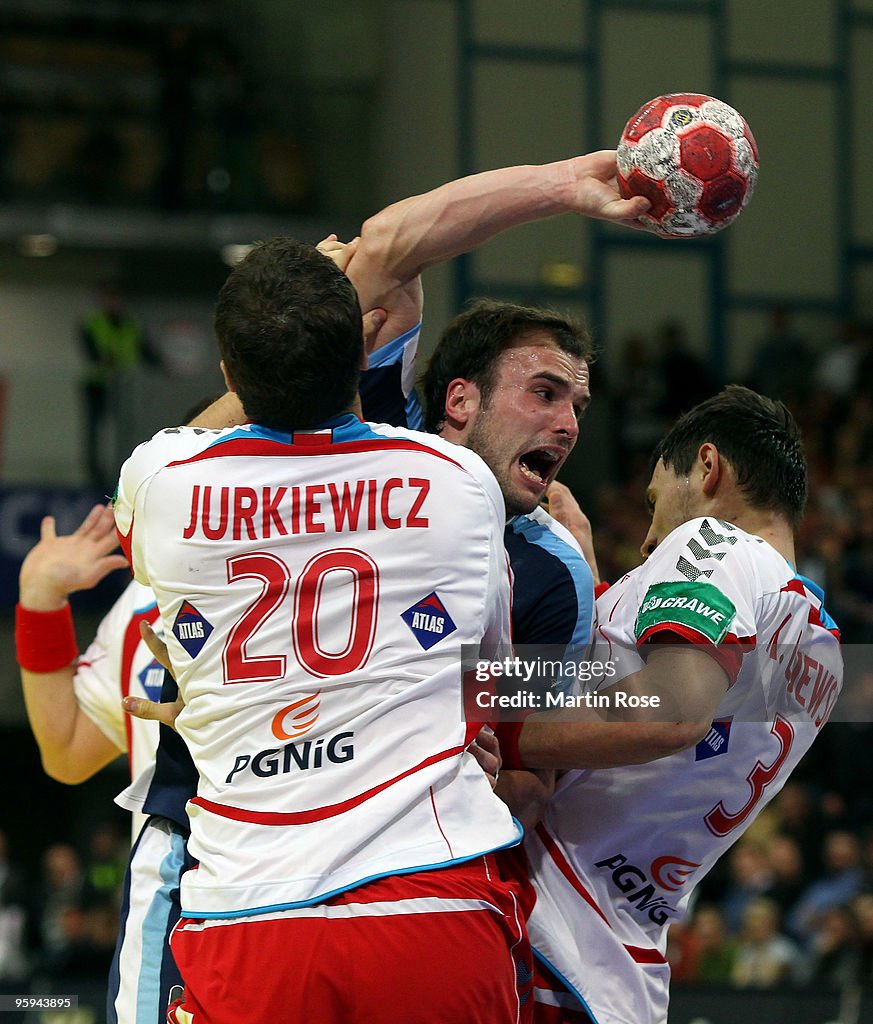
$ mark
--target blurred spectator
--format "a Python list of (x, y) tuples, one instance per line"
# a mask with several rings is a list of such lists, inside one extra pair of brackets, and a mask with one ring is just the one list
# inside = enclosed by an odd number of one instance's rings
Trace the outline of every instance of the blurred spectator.
[(732, 980), (738, 987), (770, 987), (798, 979), (802, 968), (802, 957), (799, 949), (788, 937), (780, 932), (780, 920), (778, 908), (771, 900), (760, 898), (750, 902), (744, 911), (740, 938), (732, 971)]
[(737, 952), (737, 943), (729, 934), (721, 911), (714, 904), (701, 904), (696, 909), (691, 920), (677, 938), (675, 949), (680, 953), (676, 964), (671, 957), (671, 981), (677, 984), (689, 983), (723, 985), (730, 982)]
[(779, 822), (779, 833), (792, 837), (797, 843), (801, 851), (806, 871), (811, 878), (820, 872), (822, 865), (822, 843), (826, 828), (825, 821), (820, 810), (813, 799), (808, 786), (796, 779), (789, 779), (770, 805)]
[(868, 985), (873, 985), (873, 893), (865, 892), (855, 898), (852, 904), (858, 929), (858, 935), (860, 964), (859, 969), (861, 983)]
[(656, 339), (656, 371), (661, 382), (662, 392), (659, 409), (664, 425), (668, 427), (681, 414), (712, 395), (716, 389), (714, 379), (705, 362), (691, 350), (683, 326), (675, 321), (668, 321), (662, 325)]
[(873, 822), (873, 690), (873, 670), (858, 664), (867, 659), (866, 651), (854, 646), (845, 646), (847, 668), (843, 693), (838, 701), (828, 726), (824, 729), (814, 747), (814, 756), (810, 758), (808, 768), (823, 788), (822, 803), (830, 812), (831, 818), (836, 825), (860, 832), (867, 823)]
[(757, 842), (745, 840), (735, 845), (728, 854), (728, 864), (730, 875), (730, 881), (721, 901), (721, 909), (728, 927), (733, 933), (740, 928), (747, 907), (764, 893), (772, 883), (772, 874), (763, 847)]
[(804, 980), (810, 983), (841, 988), (859, 982), (861, 971), (861, 951), (857, 924), (853, 910), (849, 906), (841, 905), (830, 908), (822, 914), (809, 945), (809, 957)]
[(852, 499), (854, 514), (854, 530), (846, 539), (844, 556), (835, 589), (836, 606), (844, 642), (864, 644), (873, 643), (873, 487), (858, 488)]
[(808, 940), (818, 927), (825, 912), (831, 908), (847, 903), (860, 892), (864, 882), (860, 838), (851, 832), (841, 830), (831, 832), (826, 836), (824, 844), (824, 865), (826, 874), (813, 882), (805, 889), (788, 920), (789, 932), (802, 940)]
[(809, 393), (810, 355), (806, 341), (792, 330), (790, 313), (784, 305), (775, 305), (770, 311), (768, 329), (762, 338), (758, 341), (749, 374), (749, 386), (770, 397), (780, 399), (792, 408), (802, 405)]
[(26, 975), (27, 969), (26, 942), (26, 919), (27, 895), (23, 873), (9, 858), (6, 834), (0, 829), (0, 983), (18, 981)]
[(122, 885), (129, 853), (129, 846), (114, 825), (107, 822), (97, 828), (91, 837), (88, 856), (85, 869), (87, 882), (93, 892), (111, 904)]
[(42, 864), (42, 876), (37, 888), (35, 913), (39, 944), (45, 955), (51, 956), (63, 949), (69, 941), (70, 919), (67, 910), (83, 907), (88, 895), (84, 872), (78, 855), (74, 847), (66, 843), (56, 843), (45, 851)]
[[(85, 415), (85, 458), (90, 483), (96, 488), (112, 493), (120, 464), (129, 452), (124, 436), (124, 427), (132, 400), (132, 373), (141, 362), (156, 366), (160, 361), (141, 327), (127, 309), (124, 292), (119, 282), (107, 281), (99, 286), (98, 307), (88, 314), (80, 327), (80, 339), (88, 364), (83, 384)], [(108, 451), (112, 461), (107, 465), (105, 455)], [(103, 435), (107, 430), (111, 436), (108, 440)]]
[(859, 365), (867, 352), (864, 327), (855, 317), (849, 317), (842, 323), (839, 336), (821, 355), (813, 371), (813, 385), (835, 399), (845, 400), (857, 389)]
[(111, 964), (115, 939), (116, 911), (113, 906), (98, 902), (85, 907), (73, 902), (65, 906), (58, 912), (58, 941), (45, 948), (36, 966), (37, 974), (56, 980), (62, 980), (74, 983), (87, 982), (104, 983)]
[(613, 377), (611, 392), (616, 429), (617, 467), (620, 480), (632, 480), (638, 488), (651, 454), (665, 427), (662, 411), (663, 399), (663, 384), (653, 357), (643, 337), (634, 333), (624, 340)]
[(767, 842), (766, 855), (771, 878), (770, 883), (762, 894), (775, 903), (783, 920), (797, 903), (809, 880), (805, 870), (802, 852), (796, 840), (789, 835), (775, 835)]

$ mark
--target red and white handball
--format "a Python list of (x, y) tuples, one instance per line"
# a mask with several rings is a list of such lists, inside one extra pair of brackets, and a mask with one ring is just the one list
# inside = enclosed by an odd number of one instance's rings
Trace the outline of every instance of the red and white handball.
[(640, 194), (651, 201), (651, 210), (639, 219), (661, 235), (671, 237), (694, 237), (711, 234), (724, 228), (738, 216), (752, 195), (758, 174), (758, 153), (755, 140), (744, 117), (726, 103), (707, 95), (680, 93), (660, 96), (646, 103), (626, 124), (617, 148), (618, 186), (623, 199)]

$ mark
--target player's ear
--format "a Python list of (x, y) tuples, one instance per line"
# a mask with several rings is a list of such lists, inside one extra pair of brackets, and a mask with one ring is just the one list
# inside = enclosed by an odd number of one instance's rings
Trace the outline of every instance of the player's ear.
[(462, 430), (471, 425), (481, 403), (481, 396), (478, 386), (471, 381), (463, 378), (455, 378), (449, 384), (446, 391), (445, 414), (445, 422), (447, 426), (457, 430)]
[(237, 388), (234, 382), (230, 376), (224, 361), (220, 360), (220, 367), (225, 383), (228, 392), (236, 392)]
[(725, 465), (715, 445), (707, 442), (700, 446), (698, 453), (698, 464), (694, 471), (702, 473), (702, 490), (704, 495), (711, 498), (714, 494), (725, 471)]

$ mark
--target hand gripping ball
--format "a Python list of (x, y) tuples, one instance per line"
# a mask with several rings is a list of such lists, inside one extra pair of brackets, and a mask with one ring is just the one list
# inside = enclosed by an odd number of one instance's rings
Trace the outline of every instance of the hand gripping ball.
[(694, 237), (716, 233), (736, 219), (752, 195), (758, 174), (758, 153), (755, 140), (744, 117), (726, 103), (707, 95), (680, 93), (660, 96), (647, 102), (626, 124), (617, 148), (618, 186), (623, 199), (640, 194), (651, 201), (651, 210), (639, 219), (666, 237)]

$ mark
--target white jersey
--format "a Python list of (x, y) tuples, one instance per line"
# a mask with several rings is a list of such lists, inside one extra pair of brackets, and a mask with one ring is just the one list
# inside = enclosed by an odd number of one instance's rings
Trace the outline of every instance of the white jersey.
[(562, 778), (542, 822), (526, 841), (537, 900), (528, 926), (536, 952), (575, 989), (599, 1024), (661, 1024), (666, 1018), (669, 972), (665, 955), (668, 924), (681, 918), (695, 886), (782, 786), (829, 716), (842, 684), (842, 662), (837, 631), (822, 605), (823, 594), (765, 542), (717, 519), (695, 519), (675, 529), (642, 566), (628, 574), (598, 598), (593, 662), (618, 658), (616, 675), (585, 687), (599, 690), (642, 668), (646, 642), (672, 637), (709, 646), (731, 681), (706, 737), (695, 747), (644, 765), (568, 773)]
[(455, 863), (518, 841), (519, 829), (466, 748), (477, 728), (462, 718), (461, 644), (502, 646), (509, 638), (509, 579), (503, 543), (504, 502), (494, 477), (476, 453), (410, 430), (364, 424), (348, 414), (315, 431), (287, 435), (250, 425), (216, 432), (187, 427), (163, 431), (135, 451), (122, 470), (115, 516), (137, 578), (151, 585), (157, 597), (184, 706), (177, 723), (200, 773), (197, 797), (189, 802), (190, 852), (201, 864), (182, 880), (182, 911), (190, 917), (237, 916), (314, 902), (371, 878)]
[[(129, 695), (158, 701), (164, 671), (140, 637), (139, 626), (142, 621), (152, 624), (159, 617), (154, 595), (147, 587), (132, 581), (102, 620), (93, 641), (78, 661), (74, 678), (75, 697), (81, 709), (119, 750), (127, 751), (131, 776), (135, 778), (148, 766), (153, 764), (158, 740), (158, 723), (133, 718), (122, 711), (121, 699)], [(132, 830), (135, 838), (145, 820), (136, 804), (125, 803), (133, 813)]]

